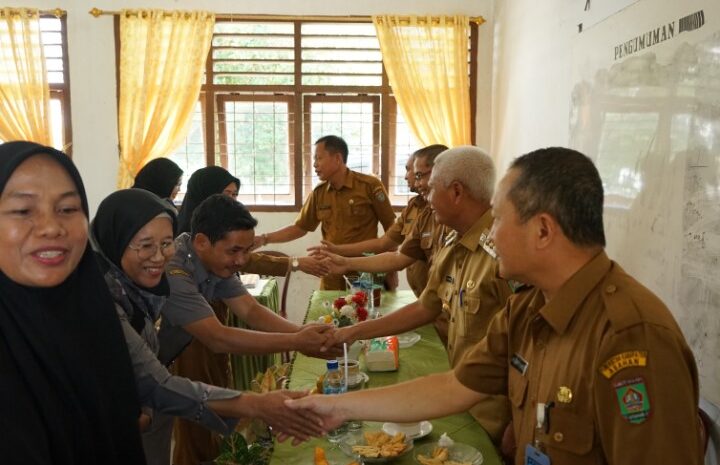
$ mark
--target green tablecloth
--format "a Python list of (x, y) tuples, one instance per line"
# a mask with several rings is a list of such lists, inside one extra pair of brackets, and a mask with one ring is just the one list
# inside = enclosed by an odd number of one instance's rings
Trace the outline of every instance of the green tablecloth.
[[(250, 390), (250, 381), (255, 377), (258, 372), (263, 372), (275, 363), (275, 354), (254, 356), (246, 355), (231, 355), (231, 362), (235, 389), (240, 390)], [(277, 280), (273, 278), (267, 279), (260, 279), (255, 287), (247, 290), (260, 304), (264, 305), (277, 313), (279, 309), (279, 292)], [(239, 327), (246, 328), (245, 324), (231, 313), (229, 325)]]
[[(447, 354), (431, 324), (415, 330), (423, 338), (412, 347), (400, 350), (400, 367), (397, 372), (369, 373), (368, 388), (379, 387), (396, 383), (432, 373), (445, 371), (449, 369)], [(469, 444), (481, 451), (484, 457), (483, 465), (501, 465), (500, 460), (488, 436), (469, 414), (464, 413), (430, 421), (433, 425), (433, 431), (424, 438), (416, 440), (415, 446), (436, 441), (444, 431), (456, 441)], [(313, 450), (316, 445), (325, 448), (331, 465), (344, 465), (350, 462), (352, 458), (347, 457), (335, 446), (324, 439), (314, 439), (294, 448), (288, 443), (276, 443), (270, 465), (313, 465)], [(298, 352), (294, 360), (290, 383), (290, 389), (303, 389), (312, 387), (317, 377), (325, 371), (325, 361), (306, 357)], [(343, 292), (335, 291), (315, 291), (309, 305), (306, 321), (313, 321), (326, 312), (321, 305), (326, 301), (331, 302)], [(382, 299), (381, 313), (388, 313), (416, 299), (411, 291), (383, 292)], [(391, 463), (399, 465), (416, 464), (412, 451)], [(383, 423), (365, 422), (365, 429), (380, 429)]]

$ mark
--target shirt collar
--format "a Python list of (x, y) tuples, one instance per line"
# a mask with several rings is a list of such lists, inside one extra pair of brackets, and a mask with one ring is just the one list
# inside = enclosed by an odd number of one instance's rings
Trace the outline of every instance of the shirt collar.
[(546, 303), (538, 312), (559, 335), (565, 332), (570, 322), (590, 293), (610, 270), (611, 262), (604, 251), (601, 251), (572, 276), (569, 280), (565, 282), (551, 301)]
[(468, 249), (473, 252), (477, 250), (480, 245), (480, 238), (483, 232), (488, 231), (492, 225), (493, 220), (491, 211), (489, 208), (471, 227), (462, 237), (459, 241), (459, 243)]
[[(354, 183), (355, 175), (353, 171), (348, 168), (345, 168), (346, 172), (346, 174), (343, 185), (337, 190), (341, 190), (343, 188), (347, 188), (352, 189)], [(328, 191), (332, 189), (334, 189), (332, 185), (328, 180), (327, 183), (327, 189)]]
[(192, 243), (190, 233), (182, 233), (176, 240), (178, 247), (178, 253), (182, 253), (182, 262), (188, 271), (192, 273), (193, 279), (197, 284), (207, 280), (210, 276), (210, 275), (195, 252)]

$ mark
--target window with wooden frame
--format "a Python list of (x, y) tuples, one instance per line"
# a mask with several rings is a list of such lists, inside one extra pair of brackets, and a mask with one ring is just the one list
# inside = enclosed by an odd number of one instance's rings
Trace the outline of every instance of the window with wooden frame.
[(72, 150), (72, 137), (68, 65), (66, 16), (58, 18), (51, 15), (42, 15), (40, 19), (41, 40), (44, 51), (48, 81), (50, 89), (50, 119), (52, 143), (54, 147), (61, 148), (70, 155)]
[[(339, 135), (347, 141), (349, 148), (348, 167), (358, 171), (379, 176), (387, 188), (393, 205), (404, 206), (411, 195), (404, 180), (406, 157), (420, 147), (396, 105), (383, 67), (381, 54), (374, 26), (370, 22), (342, 23), (297, 20), (277, 21), (240, 21), (218, 17), (205, 72), (205, 80), (187, 140), (171, 157), (185, 170), (185, 182), (196, 169), (208, 165), (222, 165), (241, 180), (239, 199), (254, 210), (297, 211), (318, 181), (312, 166), (315, 140), (327, 134)], [(469, 57), (472, 90), (470, 98), (474, 98), (475, 72)], [(470, 42), (477, 39), (474, 31)]]

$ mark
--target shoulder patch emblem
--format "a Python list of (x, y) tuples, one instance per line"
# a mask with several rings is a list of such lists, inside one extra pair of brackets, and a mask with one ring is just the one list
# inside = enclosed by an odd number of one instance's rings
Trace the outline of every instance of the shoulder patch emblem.
[(487, 229), (480, 234), (479, 243), (484, 250), (494, 259), (497, 259), (497, 253), (495, 249), (494, 241), (490, 237), (490, 233)]
[(604, 362), (600, 368), (600, 372), (609, 380), (613, 375), (622, 370), (629, 367), (638, 366), (643, 367), (647, 365), (647, 351), (627, 351), (615, 355)]
[(386, 199), (384, 192), (382, 192), (381, 190), (377, 192), (375, 196), (378, 201), (380, 202), (384, 202)]
[(622, 416), (629, 422), (633, 424), (639, 424), (644, 422), (649, 418), (651, 410), (649, 398), (644, 380), (641, 376), (636, 378), (620, 381), (613, 384)]
[(173, 276), (182, 276), (191, 277), (191, 274), (185, 270), (183, 269), (178, 268), (174, 269), (171, 269), (167, 271), (168, 275)]

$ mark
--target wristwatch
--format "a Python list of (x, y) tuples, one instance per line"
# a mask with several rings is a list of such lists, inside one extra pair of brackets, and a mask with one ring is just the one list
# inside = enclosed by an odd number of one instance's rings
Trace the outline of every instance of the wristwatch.
[(291, 270), (293, 271), (297, 271), (299, 268), (299, 261), (297, 257), (292, 257), (291, 260)]

